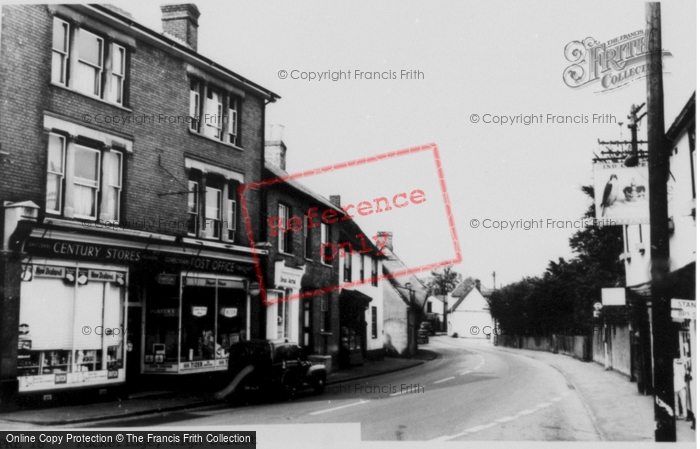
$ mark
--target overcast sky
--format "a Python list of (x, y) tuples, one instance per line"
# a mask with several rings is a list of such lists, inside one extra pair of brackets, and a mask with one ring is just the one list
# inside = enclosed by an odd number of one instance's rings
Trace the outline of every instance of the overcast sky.
[[(597, 139), (618, 139), (631, 105), (647, 101), (644, 80), (610, 93), (596, 93), (601, 85), (572, 89), (563, 82), (562, 75), (568, 65), (563, 49), (569, 42), (590, 37), (603, 42), (645, 28), (644, 1), (440, 1), (372, 1), (341, 2), (311, 1), (197, 1), (200, 10), (199, 51), (253, 81), (281, 95), (282, 99), (268, 106), (268, 123), (284, 125), (284, 140), (288, 148), (287, 172), (292, 173), (431, 143), (438, 146), (463, 261), (455, 270), (491, 285), (494, 270), (499, 285), (544, 272), (549, 260), (572, 257), (567, 240), (576, 229), (484, 230), (484, 220), (578, 220), (589, 205), (579, 186), (593, 183), (591, 159), (598, 150)], [(394, 232), (394, 250), (411, 268), (455, 258), (433, 154), (427, 151), (301, 180), (323, 195), (340, 194), (344, 204), (420, 189), (426, 192), (425, 202), (363, 218), (360, 223), (367, 235), (379, 230)], [(663, 47), (673, 55), (665, 60), (666, 127), (670, 125), (696, 88), (696, 8), (694, 0), (662, 2)], [(483, 124), (484, 115), (547, 115), (588, 117), (588, 124)], [(354, 79), (355, 70), (396, 73), (396, 79), (304, 80), (291, 78), (303, 72), (349, 71)], [(125, 1), (117, 3), (146, 25), (161, 31), (159, 3)], [(419, 70), (424, 79), (400, 79), (401, 70)], [(593, 114), (612, 114), (611, 123), (591, 123)], [(471, 115), (479, 114), (479, 123), (471, 123)], [(642, 122), (642, 138), (646, 137), (646, 121)], [(285, 80), (278, 77), (281, 70), (288, 72)], [(479, 220), (479, 228), (471, 227), (471, 220)], [(624, 138), (629, 140), (629, 131), (623, 127)]]

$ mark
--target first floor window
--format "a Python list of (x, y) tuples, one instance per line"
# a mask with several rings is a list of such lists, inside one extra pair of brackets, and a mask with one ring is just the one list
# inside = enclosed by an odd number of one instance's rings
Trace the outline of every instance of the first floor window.
[(74, 201), (75, 213), (76, 217), (90, 219), (97, 219), (97, 196), (99, 189), (99, 183), (100, 151), (82, 146), (76, 145), (75, 156), (74, 190), (75, 196)]
[(236, 222), (236, 212), (237, 202), (233, 199), (228, 199), (228, 211), (227, 224), (228, 236), (229, 240), (233, 241), (235, 240)]
[(331, 265), (334, 257), (333, 251), (334, 251), (333, 245), (331, 243), (331, 230), (328, 224), (324, 223), (320, 223), (321, 231), (321, 259), (324, 264)]
[(122, 184), (122, 153), (115, 151), (110, 151), (105, 153), (105, 163), (106, 167), (105, 174), (108, 177), (106, 185), (106, 190), (105, 194), (107, 200), (105, 204), (106, 209), (104, 212), (106, 216), (106, 220), (119, 222), (120, 216), (120, 203)]
[(47, 178), (46, 210), (49, 213), (60, 214), (62, 211), (61, 205), (63, 190), (63, 186), (65, 175), (65, 156), (66, 150), (65, 141), (65, 137), (53, 133), (49, 135)]
[(197, 235), (199, 228), (199, 183), (195, 181), (189, 180), (188, 207), (188, 220), (187, 229), (189, 235)]
[(278, 234), (278, 247), (279, 251), (290, 254), (292, 251), (292, 232), (286, 232), (286, 225), (290, 217), (290, 210), (289, 206), (280, 203), (278, 206), (278, 216), (282, 224), (280, 227), (280, 231)]
[(352, 252), (350, 251), (344, 251), (344, 282), (351, 282), (352, 280)]
[(378, 274), (378, 260), (373, 258), (372, 261), (372, 275), (371, 273), (372, 278), (372, 282), (371, 282), (373, 286), (377, 286), (378, 284), (378, 278), (377, 280)]
[(205, 221), (205, 238), (220, 238), (221, 220), (221, 190), (206, 186)]

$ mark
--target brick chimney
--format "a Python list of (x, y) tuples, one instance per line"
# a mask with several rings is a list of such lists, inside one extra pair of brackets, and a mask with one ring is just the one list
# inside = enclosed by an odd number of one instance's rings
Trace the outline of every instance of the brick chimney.
[[(376, 233), (381, 242), (386, 242), (384, 246), (393, 252), (393, 233), (391, 232), (386, 232), (380, 231)], [(386, 240), (384, 240), (384, 239), (386, 235)]]
[(185, 42), (192, 49), (197, 51), (197, 47), (198, 37), (197, 33), (198, 27), (198, 19), (200, 16), (200, 12), (195, 4), (167, 4), (161, 6), (163, 31)]
[(478, 291), (481, 292), (481, 281), (478, 279), (476, 279), (475, 282), (475, 286)]
[(340, 208), (341, 206), (341, 196), (339, 195), (330, 195), (329, 200), (332, 204)]
[(286, 154), (287, 148), (282, 139), (284, 127), (281, 125), (267, 125), (265, 140), (265, 162), (270, 164), (286, 172)]

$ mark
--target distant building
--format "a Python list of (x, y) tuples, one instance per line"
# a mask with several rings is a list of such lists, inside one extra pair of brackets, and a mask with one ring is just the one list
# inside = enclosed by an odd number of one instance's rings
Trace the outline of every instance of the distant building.
[(473, 281), (469, 278), (458, 285), (451, 295), (452, 299), (452, 303), (449, 308), (447, 317), (448, 323), (448, 335), (452, 336), (455, 334), (462, 338), (471, 338), (484, 339), (489, 338), (492, 331), (492, 320), (489, 305), (487, 301), (481, 293), (481, 284), (480, 280)]
[[(416, 275), (410, 275), (396, 277), (391, 277), (383, 284), (384, 302), (384, 345), (387, 356), (411, 357), (417, 354), (417, 333), (423, 314), (423, 307), (429, 295), (429, 290)], [(394, 253), (392, 234), (388, 232), (381, 232), (377, 234), (386, 237), (386, 245), (384, 250), (388, 257), (384, 262), (384, 274), (390, 276), (394, 273), (404, 272), (410, 269)]]

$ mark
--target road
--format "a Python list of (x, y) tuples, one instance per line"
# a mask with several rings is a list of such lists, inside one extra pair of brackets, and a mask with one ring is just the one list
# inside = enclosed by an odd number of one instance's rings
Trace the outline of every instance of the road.
[(579, 395), (561, 373), (546, 363), (491, 346), (489, 342), (478, 342), (441, 336), (431, 338), (431, 343), (421, 346), (440, 354), (436, 359), (414, 368), (371, 378), (328, 386), (324, 395), (303, 397), (289, 402), (232, 407), (219, 407), (124, 420), (108, 424), (117, 427), (133, 427), (184, 426), (193, 430), (198, 426), (213, 426), (265, 424), (338, 423), (360, 423), (362, 439), (366, 441), (390, 440), (397, 441), (468, 441), (601, 441), (600, 437)]

